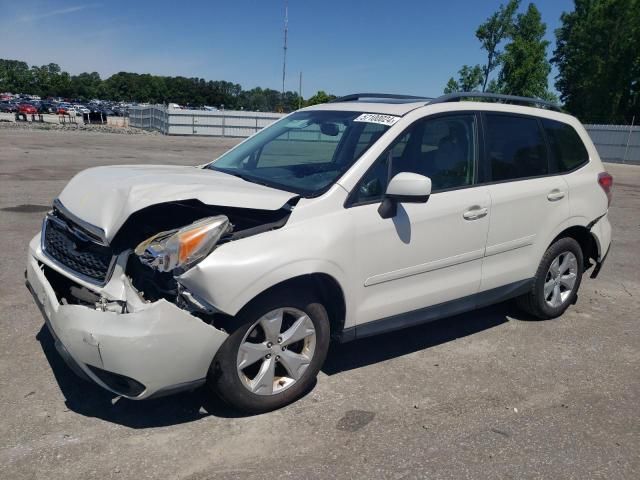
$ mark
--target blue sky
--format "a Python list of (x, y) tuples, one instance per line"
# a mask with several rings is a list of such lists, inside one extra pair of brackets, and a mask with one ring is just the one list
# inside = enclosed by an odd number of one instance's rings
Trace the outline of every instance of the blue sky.
[[(189, 76), (233, 81), (248, 89), (257, 86), (281, 89), (284, 0), (226, 1), (105, 0), (101, 2), (22, 0), (0, 0), (0, 58), (18, 59), (38, 65), (53, 61), (72, 74), (95, 70), (105, 77), (119, 71)], [(446, 82), (464, 64), (482, 63), (484, 58), (474, 34), (475, 28), (500, 6), (500, 0), (368, 0), (325, 0), (321, 2), (289, 0), (289, 39), (287, 89), (298, 90), (298, 72), (303, 71), (303, 96), (308, 97), (320, 88), (339, 95), (357, 91), (371, 91), (431, 95), (440, 94)], [(560, 14), (573, 8), (573, 0), (536, 0), (547, 27), (547, 38), (553, 42)]]

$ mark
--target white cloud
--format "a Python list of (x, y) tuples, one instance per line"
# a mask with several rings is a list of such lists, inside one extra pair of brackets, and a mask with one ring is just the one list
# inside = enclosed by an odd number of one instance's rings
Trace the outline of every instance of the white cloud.
[(54, 10), (47, 12), (38, 14), (30, 15), (24, 15), (19, 17), (17, 21), (24, 22), (31, 22), (42, 19), (51, 17), (56, 16), (64, 15), (92, 8), (100, 7), (102, 4), (87, 4), (83, 5), (72, 6), (62, 9)]

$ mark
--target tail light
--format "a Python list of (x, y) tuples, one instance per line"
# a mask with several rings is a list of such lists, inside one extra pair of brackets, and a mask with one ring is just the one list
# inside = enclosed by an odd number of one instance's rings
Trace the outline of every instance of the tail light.
[(603, 190), (607, 196), (608, 202), (608, 206), (610, 206), (612, 199), (613, 191), (612, 193), (613, 183), (613, 177), (609, 173), (605, 172), (601, 172), (598, 176), (598, 182), (600, 186)]

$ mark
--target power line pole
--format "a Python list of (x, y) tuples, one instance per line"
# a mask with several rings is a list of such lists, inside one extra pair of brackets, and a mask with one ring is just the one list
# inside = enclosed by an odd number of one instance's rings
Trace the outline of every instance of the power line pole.
[(282, 81), (282, 103), (284, 107), (285, 91), (286, 67), (286, 60), (288, 37), (288, 0), (285, 0), (285, 7), (284, 30), (283, 64)]
[(298, 104), (298, 108), (299, 110), (302, 106), (302, 71), (300, 71), (299, 80), (299, 91)]

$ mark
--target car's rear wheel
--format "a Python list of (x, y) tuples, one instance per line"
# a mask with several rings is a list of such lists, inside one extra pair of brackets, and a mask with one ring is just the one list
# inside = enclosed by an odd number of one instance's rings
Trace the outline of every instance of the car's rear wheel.
[(583, 254), (580, 246), (576, 240), (566, 236), (554, 242), (546, 251), (537, 270), (530, 292), (517, 299), (519, 306), (528, 313), (540, 319), (548, 319), (557, 317), (563, 314), (569, 306), (575, 302), (583, 273)]
[(330, 339), (329, 319), (325, 307), (306, 291), (289, 290), (263, 296), (239, 313), (236, 319), (241, 326), (231, 334), (216, 355), (209, 372), (209, 384), (219, 396), (232, 406), (249, 413), (259, 413), (276, 409), (286, 405), (297, 399), (311, 387), (325, 359)]

